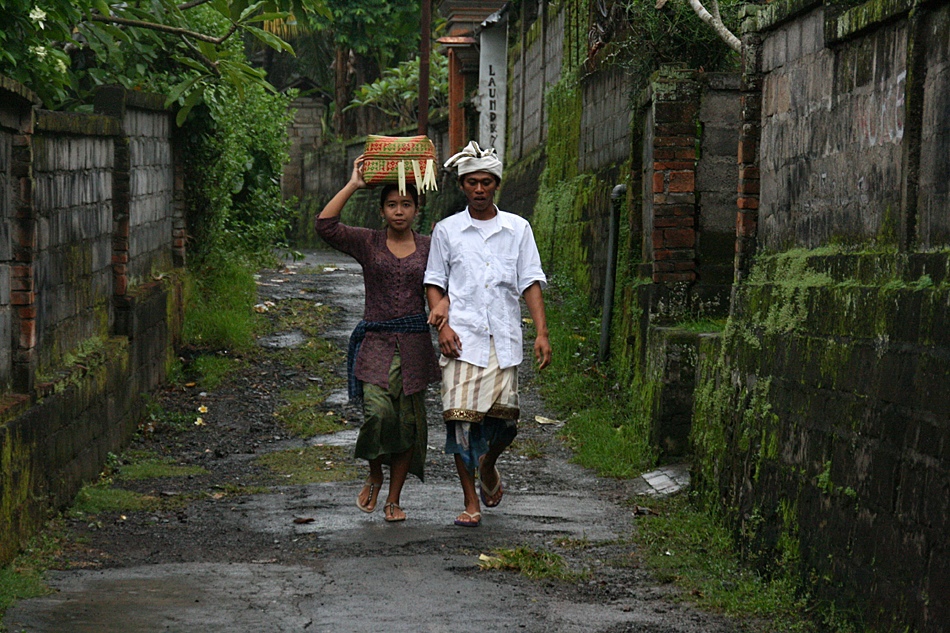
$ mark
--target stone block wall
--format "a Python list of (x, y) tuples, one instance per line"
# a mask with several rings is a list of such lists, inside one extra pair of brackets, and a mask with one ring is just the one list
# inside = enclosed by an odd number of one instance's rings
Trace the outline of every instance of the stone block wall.
[(290, 139), (289, 160), (282, 173), (281, 182), (282, 195), (286, 199), (294, 197), (301, 201), (305, 196), (304, 182), (306, 170), (305, 157), (311, 153), (321, 145), (323, 126), (324, 104), (312, 97), (299, 97), (292, 102), (290, 107), (296, 111), (295, 118), (288, 131)]
[[(0, 565), (14, 557), (21, 542), (42, 525), (51, 511), (64, 507), (83, 483), (100, 471), (109, 452), (120, 451), (143, 414), (141, 394), (157, 386), (164, 378), (181, 331), (183, 294), (172, 266), (184, 263), (184, 229), (180, 171), (174, 163), (173, 134), (161, 97), (129, 94), (120, 89), (102, 91), (95, 105), (100, 114), (73, 114), (44, 111), (30, 92), (0, 76), (0, 389)], [(152, 280), (152, 273), (164, 273), (161, 281)]]
[(547, 89), (561, 78), (565, 19), (565, 11), (561, 10), (552, 15), (550, 5), (543, 3), (537, 18), (525, 31), (520, 38), (517, 54), (509, 58), (509, 81), (507, 117), (508, 139), (506, 145), (507, 161), (514, 163), (526, 157), (546, 141), (548, 127), (544, 99)]
[(619, 68), (612, 68), (608, 70), (588, 76), (583, 83), (583, 96), (584, 106), (582, 112), (579, 146), (579, 167), (581, 171), (594, 171), (614, 163), (623, 163), (629, 158), (631, 147), (631, 109), (630, 104), (631, 80), (628, 74)]
[[(736, 225), (737, 181), (737, 156), (741, 103), (739, 97), (739, 76), (735, 74), (707, 73), (702, 76), (705, 82), (698, 114), (698, 121), (701, 131), (699, 153), (695, 174), (698, 220), (697, 258), (701, 281), (708, 285), (728, 286), (732, 284)], [(718, 307), (725, 308), (725, 301)]]
[(758, 76), (753, 82), (761, 87), (761, 145), (770, 149), (757, 163), (762, 190), (758, 205), (758, 244), (777, 251), (796, 246), (813, 247), (832, 242), (899, 244), (904, 247), (945, 245), (950, 235), (945, 209), (948, 199), (945, 179), (950, 121), (947, 116), (950, 9), (940, 3), (923, 3), (920, 11), (910, 12), (913, 3), (874, 0), (839, 15), (820, 1), (778, 3), (758, 13), (755, 35), (761, 43), (753, 54)]
[(950, 525), (950, 342), (946, 334), (950, 305), (946, 223), (950, 157), (947, 151), (950, 93), (948, 78), (950, 4), (937, 2), (871, 1), (850, 8), (811, 0), (788, 0), (746, 9), (745, 52), (742, 91), (736, 272), (730, 316), (718, 358), (704, 357), (696, 393), (692, 440), (696, 451), (696, 481), (719, 501), (748, 555), (773, 569), (783, 567), (800, 577), (803, 590), (838, 607), (863, 630), (943, 632), (950, 617), (948, 532)]
[(665, 458), (682, 457), (689, 453), (689, 437), (692, 425), (693, 401), (701, 343), (702, 338), (715, 338), (717, 335), (704, 335), (676, 328), (662, 327), (652, 327), (647, 330), (645, 378), (656, 385), (651, 421), (651, 445), (658, 447)]
[(945, 631), (950, 617), (950, 567), (950, 363), (950, 292), (950, 261), (946, 253), (895, 255), (865, 254), (811, 255), (805, 250), (758, 257), (747, 281), (737, 284), (733, 312), (724, 337), (724, 353), (710, 363), (715, 366), (698, 390), (693, 442), (698, 449), (699, 480), (711, 485), (750, 555), (771, 563), (780, 560), (803, 578), (809, 592), (821, 599), (833, 600), (867, 630)]
[(18, 284), (18, 290), (32, 293), (36, 312), (31, 333), (27, 328), (28, 320), (21, 321), (21, 348), (36, 350), (36, 370), (45, 375), (63, 362), (64, 357), (89, 339), (106, 337), (109, 333), (112, 293), (113, 151), (114, 138), (119, 132), (118, 122), (113, 119), (39, 111), (33, 142), (34, 215), (33, 224), (35, 235), (31, 246), (22, 232), (18, 248), (19, 260), (31, 259), (33, 280)]
[(131, 283), (149, 282), (152, 273), (172, 268), (173, 214), (169, 213), (173, 206), (175, 182), (172, 155), (172, 119), (160, 102), (152, 104), (152, 108), (128, 106), (123, 130), (128, 139), (130, 180), (129, 187), (129, 255), (128, 273)]

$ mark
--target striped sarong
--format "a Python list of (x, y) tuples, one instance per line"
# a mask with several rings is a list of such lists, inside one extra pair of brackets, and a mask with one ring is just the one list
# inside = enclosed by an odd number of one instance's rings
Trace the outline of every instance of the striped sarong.
[(492, 341), (491, 345), (488, 367), (484, 368), (444, 356), (441, 357), (443, 418), (446, 422), (453, 421), (479, 423), (486, 416), (507, 420), (517, 420), (520, 414), (518, 394), (518, 375), (516, 366), (500, 370)]

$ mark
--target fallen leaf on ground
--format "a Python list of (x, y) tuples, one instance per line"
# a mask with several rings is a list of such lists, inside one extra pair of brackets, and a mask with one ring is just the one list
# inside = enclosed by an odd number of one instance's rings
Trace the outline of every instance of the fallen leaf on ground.
[(644, 506), (635, 505), (633, 510), (634, 515), (654, 515), (659, 516), (659, 513), (652, 509)]
[(563, 422), (549, 418), (541, 416), (535, 416), (535, 420), (540, 424), (560, 424)]
[(311, 517), (296, 517), (293, 519), (293, 523), (298, 524), (307, 524), (312, 523), (316, 520)]

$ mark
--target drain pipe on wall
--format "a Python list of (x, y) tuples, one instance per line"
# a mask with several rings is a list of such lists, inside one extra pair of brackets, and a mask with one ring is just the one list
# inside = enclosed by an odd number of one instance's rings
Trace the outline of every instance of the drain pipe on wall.
[(625, 199), (627, 188), (625, 184), (619, 184), (614, 187), (611, 193), (611, 211), (609, 219), (606, 272), (604, 288), (602, 318), (599, 353), (599, 362), (603, 364), (609, 359), (610, 335), (615, 283), (620, 211)]

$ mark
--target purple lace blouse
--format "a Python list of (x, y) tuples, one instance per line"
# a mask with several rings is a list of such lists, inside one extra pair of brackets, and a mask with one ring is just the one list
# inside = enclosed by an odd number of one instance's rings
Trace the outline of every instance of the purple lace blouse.
[[(351, 256), (362, 265), (365, 291), (364, 321), (382, 321), (426, 312), (423, 278), (429, 253), (430, 238), (413, 232), (416, 251), (400, 260), (389, 249), (386, 243), (386, 231), (341, 225), (338, 218), (316, 219), (315, 227), (318, 234), (329, 244), (338, 250)], [(403, 390), (407, 396), (422, 391), (431, 383), (440, 380), (441, 373), (429, 333), (367, 332), (356, 360), (355, 374), (358, 379), (388, 389), (389, 370), (397, 345), (401, 358)]]

